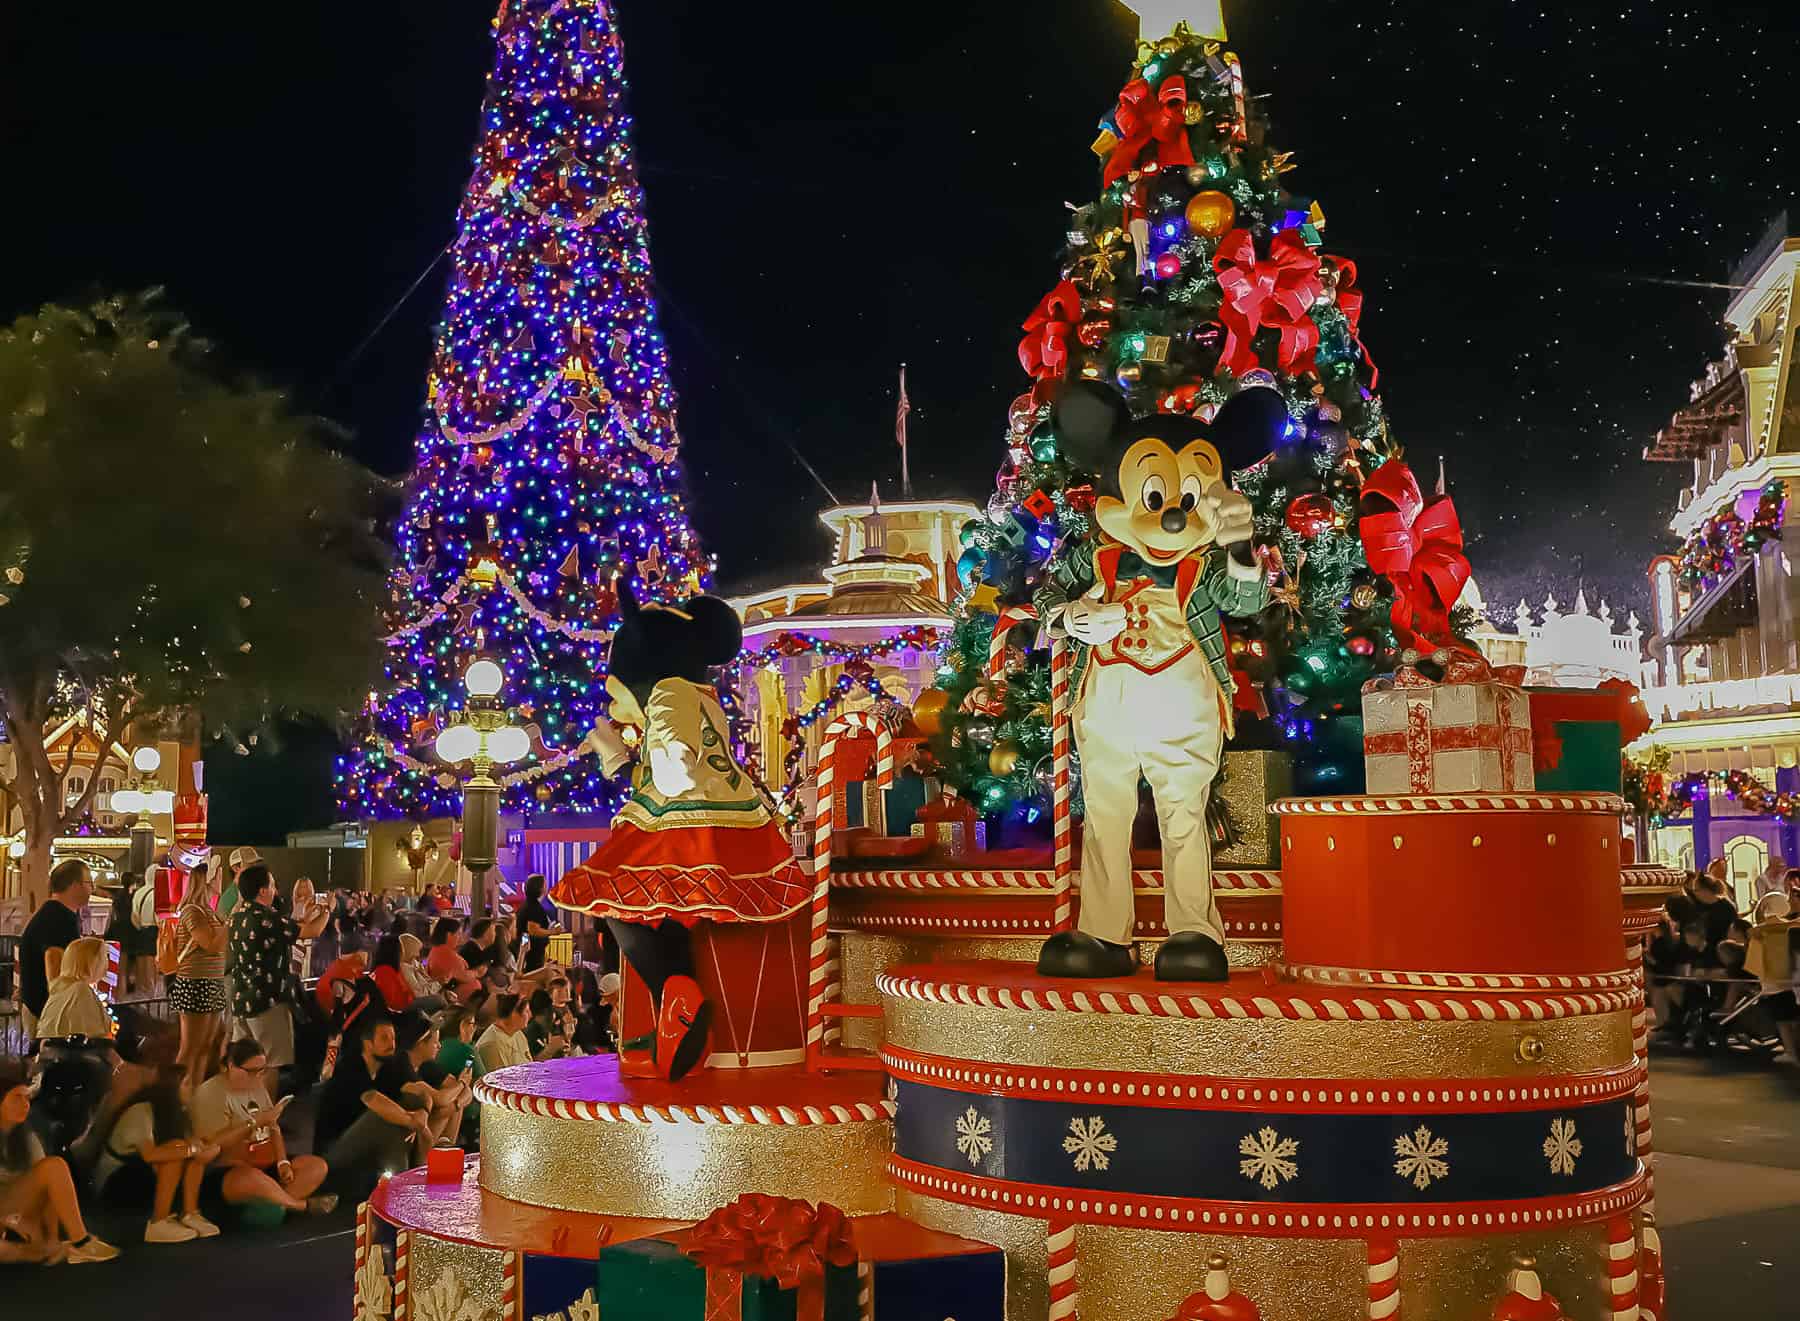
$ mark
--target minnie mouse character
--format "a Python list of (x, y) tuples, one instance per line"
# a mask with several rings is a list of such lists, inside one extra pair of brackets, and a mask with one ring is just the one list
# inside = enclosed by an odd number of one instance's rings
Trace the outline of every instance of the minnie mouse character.
[(1072, 461), (1098, 475), (1097, 534), (1091, 556), (1073, 558), (1053, 572), (1035, 598), (1041, 620), (1076, 643), (1071, 679), (1073, 732), (1081, 757), (1085, 819), (1081, 863), (1079, 929), (1052, 936), (1041, 949), (1037, 970), (1045, 976), (1094, 978), (1126, 976), (1134, 972), (1131, 837), (1141, 775), (1152, 787), (1161, 829), (1167, 937), (1154, 960), (1158, 980), (1223, 981), (1229, 976), (1219, 912), (1213, 897), (1206, 807), (1224, 741), (1233, 728), (1233, 693), (1220, 614), (1252, 615), (1269, 603), (1268, 575), (1254, 553), (1252, 504), (1228, 485), (1221, 454), (1260, 456), (1268, 452), (1287, 418), (1280, 394), (1261, 387), (1240, 392), (1211, 420), (1160, 414), (1135, 422), (1123, 397), (1104, 387), (1076, 383), (1063, 394), (1052, 418), (1055, 434)]
[(604, 917), (626, 960), (643, 977), (658, 1012), (653, 1064), (627, 1043), (621, 1050), (621, 1069), (629, 1076), (682, 1077), (704, 1057), (712, 1009), (694, 978), (689, 929), (697, 922), (768, 922), (786, 919), (811, 899), (789, 843), (754, 784), (730, 753), (728, 724), (709, 677), (710, 670), (733, 659), (742, 647), (742, 626), (733, 608), (716, 597), (696, 596), (678, 605), (638, 604), (628, 587), (620, 591), (621, 622), (611, 645), (607, 685), (610, 718), (600, 720), (587, 742), (611, 777), (637, 756), (630, 798), (612, 820), (610, 838), (581, 865), (559, 879), (551, 896), (563, 907)]

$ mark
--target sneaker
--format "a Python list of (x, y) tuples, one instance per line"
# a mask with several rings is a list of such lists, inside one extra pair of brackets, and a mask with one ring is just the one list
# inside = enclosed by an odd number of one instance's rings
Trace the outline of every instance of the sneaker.
[(339, 1197), (334, 1194), (326, 1194), (309, 1197), (306, 1202), (305, 1213), (309, 1215), (318, 1216), (330, 1215), (337, 1207), (339, 1203)]
[(180, 1223), (193, 1231), (198, 1238), (208, 1238), (218, 1236), (221, 1228), (199, 1213), (184, 1214), (180, 1219)]
[(77, 1243), (72, 1243), (68, 1245), (64, 1261), (69, 1264), (83, 1264), (110, 1261), (120, 1256), (120, 1249), (90, 1234), (89, 1236)]
[(191, 1241), (199, 1237), (196, 1231), (172, 1216), (161, 1220), (153, 1220), (147, 1224), (144, 1235), (144, 1242), (152, 1244), (171, 1244)]

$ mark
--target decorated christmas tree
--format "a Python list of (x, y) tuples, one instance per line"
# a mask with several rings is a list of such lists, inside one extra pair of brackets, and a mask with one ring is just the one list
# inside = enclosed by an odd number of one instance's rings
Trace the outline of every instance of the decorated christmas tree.
[[(1255, 545), (1274, 582), (1273, 604), (1254, 618), (1229, 621), (1228, 659), (1236, 686), (1237, 732), (1231, 747), (1291, 747), (1305, 789), (1341, 793), (1360, 787), (1361, 754), (1356, 716), (1361, 684), (1415, 644), (1429, 651), (1451, 635), (1450, 612), (1467, 572), (1452, 505), (1420, 491), (1387, 428), (1373, 362), (1358, 333), (1363, 304), (1355, 263), (1328, 252), (1323, 207), (1288, 187), (1294, 158), (1273, 144), (1216, 12), (1203, 4), (1143, 2), (1144, 35), (1134, 64), (1095, 141), (1099, 194), (1071, 215), (1057, 282), (1026, 319), (1018, 356), (1032, 386), (1010, 406), (1004, 460), (984, 517), (964, 526), (957, 622), (935, 692), (919, 705), (947, 778), (986, 813), (1041, 814), (1052, 788), (1049, 653), (1036, 621), (1016, 613), (1064, 559), (1094, 554), (1094, 475), (1074, 467), (1057, 437), (1052, 406), (1072, 381), (1118, 388), (1135, 414), (1213, 414), (1240, 390), (1276, 389), (1289, 417), (1274, 451), (1223, 454), (1224, 465), (1255, 508)], [(993, 648), (996, 617), (1006, 620), (1003, 642)]]
[(350, 816), (442, 816), (459, 810), (459, 777), (431, 755), (436, 734), (464, 701), (462, 674), (477, 654), (496, 659), (507, 674), (507, 696), (532, 740), (532, 754), (501, 777), (509, 809), (536, 799), (576, 812), (611, 810), (619, 795), (580, 745), (599, 711), (617, 580), (629, 580), (642, 600), (700, 591), (710, 570), (688, 521), (679, 466), (674, 397), (653, 294), (643, 203), (633, 161), (621, 42), (606, 0), (505, 0), (494, 22), (498, 42), (471, 179), (459, 214), (453, 273), (427, 384), (427, 406), (398, 542), (385, 687), (371, 696), (364, 740), (338, 768), (340, 803)]

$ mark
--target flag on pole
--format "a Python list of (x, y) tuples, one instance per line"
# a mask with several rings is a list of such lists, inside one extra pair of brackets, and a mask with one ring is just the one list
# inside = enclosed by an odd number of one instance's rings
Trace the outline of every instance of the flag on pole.
[(908, 430), (907, 423), (911, 408), (906, 383), (906, 367), (903, 362), (900, 369), (900, 386), (896, 420), (896, 439), (901, 451), (903, 498), (910, 499), (912, 495), (908, 462)]

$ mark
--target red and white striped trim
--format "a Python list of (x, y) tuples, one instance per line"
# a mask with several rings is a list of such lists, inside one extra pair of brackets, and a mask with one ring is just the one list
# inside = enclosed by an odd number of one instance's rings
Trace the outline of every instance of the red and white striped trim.
[[(882, 889), (926, 892), (935, 891), (1011, 891), (1033, 892), (1054, 891), (1059, 887), (1055, 870), (1041, 869), (957, 870), (870, 870), (834, 874), (831, 882), (833, 889)], [(1277, 897), (1281, 894), (1281, 872), (1273, 870), (1218, 870), (1211, 873), (1214, 890), (1228, 894), (1241, 893)], [(1164, 873), (1158, 869), (1140, 869), (1133, 872), (1134, 889), (1149, 892), (1164, 889)]]
[(801, 1105), (785, 1106), (701, 1104), (639, 1105), (543, 1097), (501, 1090), (483, 1080), (475, 1085), (475, 1096), (481, 1103), (541, 1117), (587, 1122), (641, 1124), (750, 1125), (762, 1126), (813, 1125), (888, 1121), (897, 1109), (891, 1100), (822, 1106)]
[(1268, 810), (1281, 815), (1311, 815), (1322, 816), (1410, 814), (1417, 813), (1547, 811), (1617, 815), (1624, 810), (1624, 801), (1615, 795), (1594, 794), (1572, 795), (1483, 794), (1479, 795), (1414, 795), (1385, 797), (1359, 796), (1277, 799)]
[(522, 1255), (514, 1251), (508, 1251), (502, 1254), (502, 1290), (500, 1302), (499, 1321), (524, 1321), (524, 1304), (522, 1284)]
[(1607, 1226), (1608, 1246), (1607, 1274), (1611, 1321), (1638, 1321), (1638, 1301), (1637, 1242), (1631, 1219), (1628, 1215), (1621, 1215), (1609, 1221)]
[(1072, 893), (1074, 882), (1071, 727), (1071, 679), (1072, 664), (1069, 645), (1065, 639), (1057, 638), (1052, 641), (1051, 661), (1052, 752), (1053, 758), (1053, 823), (1055, 902), (1051, 925), (1058, 932), (1072, 929), (1074, 922)]
[(1583, 994), (1512, 996), (1508, 993), (1465, 995), (1449, 992), (1431, 996), (1338, 997), (1316, 992), (1303, 998), (1287, 995), (1238, 995), (1205, 991), (1094, 992), (1053, 988), (1021, 989), (881, 974), (876, 981), (881, 994), (926, 1002), (1014, 1010), (1141, 1015), (1203, 1019), (1278, 1019), (1344, 1021), (1541, 1021), (1630, 1010), (1642, 1002), (1635, 989)]
[(993, 917), (982, 915), (962, 916), (907, 914), (872, 914), (860, 913), (843, 916), (835, 920), (834, 925), (841, 930), (875, 932), (889, 931), (954, 935), (959, 934), (974, 935), (1049, 934), (1056, 930), (1053, 917)]
[(396, 1234), (394, 1278), (392, 1293), (392, 1321), (408, 1321), (411, 1310), (411, 1302), (409, 1284), (411, 1231), (402, 1227)]
[(1637, 1063), (1599, 1073), (1532, 1078), (1406, 1079), (1310, 1078), (1249, 1080), (1237, 1078), (1040, 1067), (955, 1060), (887, 1045), (880, 1055), (895, 1080), (972, 1093), (1042, 1100), (1089, 1101), (1165, 1109), (1318, 1114), (1449, 1113), (1502, 1113), (1558, 1106), (1602, 1104), (1631, 1096), (1646, 1074)]
[(1630, 970), (1599, 974), (1567, 975), (1409, 972), (1394, 970), (1364, 970), (1284, 963), (1281, 970), (1284, 975), (1297, 981), (1330, 985), (1350, 985), (1487, 990), (1610, 990), (1635, 987), (1638, 981)]
[(1080, 1307), (1079, 1264), (1074, 1224), (1066, 1222), (1051, 1221), (1046, 1225), (1047, 1268), (1050, 1300), (1048, 1314), (1049, 1321), (1076, 1321)]
[(991, 635), (987, 671), (987, 677), (990, 682), (997, 682), (1005, 678), (1004, 658), (1010, 633), (1019, 624), (1038, 620), (1036, 608), (1028, 604), (1004, 606), (999, 612)]
[(1245, 1203), (1066, 1189), (973, 1176), (891, 1155), (887, 1172), (896, 1183), (926, 1196), (1050, 1221), (1188, 1231), (1204, 1230), (1269, 1237), (1363, 1237), (1373, 1231), (1418, 1236), (1465, 1236), (1500, 1229), (1587, 1223), (1628, 1213), (1643, 1200), (1642, 1173), (1612, 1187), (1576, 1195), (1516, 1202), (1439, 1203), (1417, 1207), (1381, 1203), (1321, 1204)]
[(1390, 1237), (1371, 1238), (1367, 1245), (1367, 1321), (1400, 1321), (1400, 1286), (1397, 1242)]
[(1686, 874), (1679, 870), (1659, 866), (1630, 864), (1621, 868), (1622, 883), (1625, 891), (1665, 891), (1682, 889), (1686, 882)]

